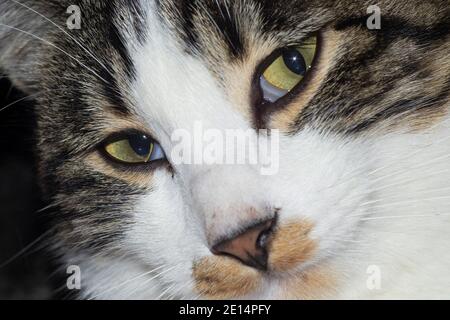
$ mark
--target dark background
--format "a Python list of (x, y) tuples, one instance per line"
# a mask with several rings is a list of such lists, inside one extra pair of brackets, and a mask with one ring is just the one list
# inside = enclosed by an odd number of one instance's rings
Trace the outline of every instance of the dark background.
[(0, 72), (0, 299), (48, 299), (54, 297), (53, 278), (52, 274), (55, 268), (49, 255), (44, 249), (50, 239), (44, 237), (31, 246), (28, 246), (46, 232), (45, 213), (36, 212), (45, 206), (40, 197), (35, 172), (35, 162), (33, 148), (35, 136), (35, 120), (33, 112), (33, 101), (29, 99), (23, 100), (26, 96), (14, 88), (9, 81)]

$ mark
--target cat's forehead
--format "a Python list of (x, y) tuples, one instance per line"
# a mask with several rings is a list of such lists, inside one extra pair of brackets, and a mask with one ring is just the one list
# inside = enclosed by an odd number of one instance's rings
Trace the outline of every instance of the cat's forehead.
[[(330, 4), (325, 2), (288, 0), (279, 2), (250, 0), (234, 1), (175, 1), (135, 1), (130, 9), (127, 5), (116, 11), (116, 15), (125, 17), (113, 19), (120, 27), (118, 31), (123, 34), (123, 44), (128, 50), (126, 59), (133, 70), (133, 87), (138, 100), (142, 97), (146, 97), (145, 101), (138, 101), (135, 108), (151, 112), (151, 117), (160, 120), (166, 112), (171, 114), (173, 123), (179, 122), (174, 115), (186, 112), (191, 115), (197, 113), (197, 118), (206, 121), (211, 112), (202, 112), (202, 107), (223, 105), (221, 112), (237, 111), (247, 119), (251, 120), (251, 95), (258, 65), (276, 49), (299, 43), (307, 37), (319, 30), (332, 19)], [(133, 12), (134, 21), (141, 21), (139, 26), (120, 23), (129, 16), (129, 11)], [(129, 36), (130, 30), (134, 31), (135, 36)], [(172, 112), (179, 108), (184, 109), (179, 112)]]
[(244, 0), (240, 1), (206, 1), (202, 0), (192, 1), (187, 0), (177, 1), (156, 1), (156, 10), (175, 36), (182, 41), (187, 51), (194, 54), (215, 55), (225, 52), (230, 59), (238, 59), (245, 55), (249, 49), (257, 40), (291, 42), (296, 41), (303, 36), (318, 29), (331, 19), (332, 15), (328, 12), (331, 4), (326, 1), (301, 1), (295, 0), (273, 1)]

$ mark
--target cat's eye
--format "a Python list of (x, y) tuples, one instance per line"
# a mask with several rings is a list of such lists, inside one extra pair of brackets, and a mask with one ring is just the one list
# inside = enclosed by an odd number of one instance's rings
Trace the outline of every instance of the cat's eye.
[(316, 53), (317, 37), (313, 36), (304, 41), (301, 45), (294, 47), (283, 48), (280, 52), (270, 64), (262, 73), (260, 77), (260, 85), (264, 100), (271, 102), (275, 102), (286, 95), (300, 84), (312, 66)]
[(105, 145), (104, 149), (111, 158), (120, 162), (130, 164), (142, 164), (147, 163), (165, 158), (164, 153), (160, 145), (147, 135), (142, 133), (132, 133), (113, 140)]

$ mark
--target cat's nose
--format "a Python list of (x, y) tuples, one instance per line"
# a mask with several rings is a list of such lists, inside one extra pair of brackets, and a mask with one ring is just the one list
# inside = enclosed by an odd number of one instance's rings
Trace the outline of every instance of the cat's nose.
[(212, 252), (217, 255), (229, 255), (239, 260), (243, 263), (251, 267), (262, 270), (267, 270), (268, 254), (268, 250), (267, 248), (276, 223), (276, 217), (246, 228), (246, 230), (213, 246)]

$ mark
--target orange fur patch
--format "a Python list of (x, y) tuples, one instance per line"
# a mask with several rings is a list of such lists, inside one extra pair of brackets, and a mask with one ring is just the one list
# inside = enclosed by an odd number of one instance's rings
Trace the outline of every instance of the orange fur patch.
[[(223, 299), (238, 298), (255, 292), (261, 285), (264, 277), (269, 275), (245, 265), (233, 258), (225, 256), (211, 256), (203, 259), (193, 265), (193, 273), (196, 291), (203, 297), (210, 299)], [(284, 273), (289, 271), (311, 258), (316, 247), (316, 243), (308, 237), (314, 224), (304, 220), (299, 222), (292, 222), (277, 228), (269, 245), (269, 272)], [(299, 275), (291, 274), (281, 281), (287, 281), (287, 285), (283, 285), (283, 295), (288, 296), (300, 297), (303, 291), (305, 296), (312, 296), (314, 291), (321, 292), (323, 288), (328, 287), (331, 282), (325, 273), (312, 272)]]
[(301, 222), (292, 222), (282, 226), (276, 230), (268, 249), (269, 255), (269, 270), (277, 272), (284, 272), (292, 269), (311, 258), (316, 247), (316, 243), (308, 236), (313, 227), (312, 223), (305, 221)]
[(207, 257), (194, 264), (193, 271), (193, 276), (195, 280), (195, 287), (198, 293), (209, 299), (230, 299), (244, 296), (251, 293), (260, 285), (261, 279), (261, 274), (256, 270), (244, 265), (235, 259), (223, 256)]

